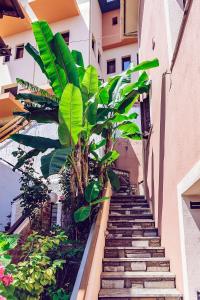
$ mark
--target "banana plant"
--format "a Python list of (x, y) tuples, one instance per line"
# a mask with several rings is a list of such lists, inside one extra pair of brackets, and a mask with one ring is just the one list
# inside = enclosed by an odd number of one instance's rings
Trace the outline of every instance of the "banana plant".
[[(121, 74), (113, 77), (103, 84), (99, 81), (97, 70), (92, 65), (85, 67), (82, 54), (74, 50), (70, 51), (60, 33), (53, 34), (48, 24), (43, 21), (38, 21), (31, 24), (38, 48), (38, 50), (28, 43), (25, 48), (39, 66), (47, 78), (52, 88), (53, 95), (23, 80), (18, 79), (18, 83), (30, 89), (30, 93), (21, 93), (16, 97), (23, 101), (28, 112), (22, 115), (29, 120), (34, 120), (40, 123), (54, 123), (58, 124), (57, 140), (20, 134), (13, 135), (12, 139), (26, 146), (33, 148), (24, 158), (25, 160), (42, 152), (41, 165), (41, 170), (45, 178), (58, 173), (65, 167), (67, 161), (73, 171), (72, 182), (74, 198), (76, 198), (76, 189), (78, 190), (79, 198), (84, 199), (89, 203), (86, 208), (78, 207), (82, 215), (89, 215), (92, 206), (98, 204), (98, 199), (89, 202), (84, 191), (89, 190), (89, 159), (93, 159), (98, 164), (100, 185), (102, 185), (108, 177), (115, 189), (119, 189), (119, 181), (111, 169), (112, 163), (118, 158), (119, 154), (111, 148), (117, 136), (124, 138), (141, 139), (142, 135), (138, 126), (134, 121), (137, 117), (137, 113), (130, 113), (130, 110), (141, 94), (148, 91), (150, 85), (148, 75), (145, 70), (159, 66), (158, 60), (146, 61), (137, 66), (131, 65), (129, 69)], [(143, 71), (135, 83), (128, 83), (131, 73)], [(100, 157), (97, 151), (104, 146), (104, 156)], [(75, 221), (84, 219), (76, 212)], [(100, 135), (100, 142), (95, 142), (95, 135)], [(20, 162), (20, 167), (23, 163), (23, 158)]]

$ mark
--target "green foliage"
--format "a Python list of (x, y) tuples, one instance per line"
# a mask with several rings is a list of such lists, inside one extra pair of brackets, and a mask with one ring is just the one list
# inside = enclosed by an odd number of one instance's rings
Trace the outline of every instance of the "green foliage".
[(83, 87), (86, 91), (87, 95), (87, 99), (91, 98), (93, 96), (97, 93), (98, 89), (98, 74), (96, 68), (92, 66), (88, 66), (86, 69), (85, 74), (82, 81), (82, 89)]
[(67, 243), (67, 237), (64, 232), (61, 231), (60, 233), (52, 232), (51, 236), (46, 236), (40, 235), (35, 232), (28, 237), (27, 241), (22, 248), (23, 252), (23, 260), (17, 264), (17, 271), (14, 276), (15, 293), (18, 298), (23, 300), (28, 299), (38, 300), (44, 291), (46, 287), (56, 284), (56, 274), (59, 269), (62, 269), (65, 262), (65, 260), (57, 258), (57, 255), (62, 247), (63, 243)]
[(74, 62), (73, 56), (72, 55), (68, 47), (61, 34), (62, 33), (56, 33), (52, 41), (52, 49), (55, 54), (56, 58), (56, 61), (63, 70), (64, 70), (66, 77), (68, 83), (72, 83), (74, 85), (78, 87), (79, 85), (79, 78), (78, 71)]
[(101, 187), (98, 181), (93, 181), (91, 182), (87, 185), (87, 186), (85, 190), (85, 200), (89, 203), (96, 199), (98, 196), (101, 190)]
[(60, 142), (63, 145), (70, 146), (74, 146), (76, 145), (78, 141), (79, 135), (82, 129), (83, 118), (82, 103), (82, 99), (80, 89), (75, 86), (72, 84), (67, 84), (60, 101), (59, 108), (59, 119), (60, 123), (58, 131)]
[(87, 205), (89, 206), (83, 206), (78, 209), (74, 212), (74, 219), (76, 223), (82, 222), (86, 220), (88, 217), (89, 219), (89, 217), (91, 213), (91, 205)]
[(39, 53), (36, 48), (29, 43), (28, 42), (25, 46), (26, 51), (29, 53), (38, 64), (41, 69), (41, 70), (46, 76), (46, 73), (44, 65)]
[(13, 277), (11, 273), (12, 271), (13, 273), (13, 267), (11, 263), (12, 258), (10, 254), (9, 255), (9, 251), (14, 249), (16, 246), (18, 242), (19, 236), (17, 235), (8, 235), (4, 233), (1, 232), (0, 235), (0, 276), (0, 296), (6, 297), (7, 300), (17, 300), (17, 299), (14, 294), (15, 292), (15, 288), (13, 284)]
[(118, 175), (110, 168), (108, 168), (107, 173), (107, 175), (109, 179), (113, 189), (116, 191), (118, 191), (120, 188), (120, 181)]
[(111, 151), (110, 151), (104, 155), (100, 161), (100, 164), (103, 165), (103, 164), (105, 165), (109, 165), (113, 163), (114, 161), (118, 159), (119, 155), (119, 153), (115, 150)]
[(82, 53), (76, 50), (72, 50), (71, 54), (74, 60), (77, 65), (84, 68), (84, 62), (83, 58)]
[(131, 70), (128, 70), (127, 74), (131, 74), (129, 73), (134, 72), (145, 70), (154, 68), (159, 66), (159, 62), (157, 58), (149, 61), (144, 61), (136, 66), (132, 68), (129, 69)]
[(61, 288), (59, 289), (54, 291), (54, 290), (49, 292), (49, 296), (50, 296), (52, 300), (70, 300), (70, 296), (69, 294), (65, 294), (67, 293)]
[(19, 236), (17, 235), (8, 235), (4, 233), (0, 232), (0, 265), (2, 265), (5, 267), (7, 267), (11, 262), (11, 256), (7, 253), (11, 250), (15, 248), (18, 242)]
[(22, 134), (15, 134), (10, 138), (16, 142), (17, 142), (24, 145), (41, 151), (44, 151), (50, 148), (54, 148), (56, 149), (61, 147), (61, 145), (58, 140), (55, 140), (47, 138), (34, 136)]
[(101, 187), (102, 189), (100, 182), (95, 180), (96, 181), (91, 181), (87, 186), (85, 190), (85, 196), (84, 194), (85, 201), (87, 204), (86, 206), (82, 206), (74, 212), (74, 219), (76, 223), (82, 222), (89, 218), (92, 212), (92, 206), (94, 206), (103, 202), (109, 199), (108, 197), (104, 197), (99, 199), (97, 199), (101, 191)]
[(32, 23), (32, 27), (35, 38), (39, 49), (40, 55), (42, 61), (47, 75), (54, 92), (56, 96), (61, 97), (63, 91), (67, 83), (67, 80), (65, 72), (62, 68), (57, 62), (55, 53), (52, 51), (51, 46), (50, 46), (53, 40), (53, 34), (48, 24), (44, 21), (37, 21)]
[(24, 162), (23, 167), (23, 171), (22, 175), (20, 179), (21, 185), (20, 189), (21, 193), (19, 198), (16, 200), (21, 200), (20, 205), (23, 210), (23, 214), (31, 218), (33, 227), (36, 222), (36, 226), (40, 226), (42, 230), (42, 224), (41, 226), (42, 221), (40, 218), (40, 211), (45, 203), (50, 200), (49, 195), (50, 191), (48, 187), (49, 182), (44, 180), (42, 176), (36, 176), (36, 173), (34, 169), (33, 162), (31, 158), (30, 152), (26, 153), (26, 152), (19, 148), (18, 147), (18, 151), (13, 152), (13, 155), (18, 158), (18, 162), (15, 167), (15, 169), (22, 165), (22, 161)]
[(52, 175), (57, 174), (61, 171), (64, 166), (65, 166), (68, 155), (70, 155), (71, 151), (72, 151), (71, 147), (66, 148), (58, 149), (57, 149), (53, 151), (48, 154), (43, 156), (41, 159), (41, 170), (44, 177), (45, 178), (46, 178)]
[(51, 101), (55, 99), (53, 99), (46, 97), (48, 96), (37, 95), (29, 93), (19, 93), (16, 98), (22, 100), (30, 100), (32, 104), (35, 104), (41, 106), (39, 107), (43, 107), (43, 105), (46, 109), (46, 107), (51, 108), (58, 108), (58, 102), (56, 101)]

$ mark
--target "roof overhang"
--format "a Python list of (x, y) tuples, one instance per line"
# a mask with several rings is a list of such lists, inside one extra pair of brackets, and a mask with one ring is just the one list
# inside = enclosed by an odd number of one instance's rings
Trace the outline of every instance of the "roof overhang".
[(24, 18), (24, 15), (22, 10), (17, 0), (0, 0), (0, 18), (3, 18), (4, 15), (12, 17), (20, 18)]
[(112, 1), (106, 0), (98, 0), (99, 2), (99, 3), (102, 13), (105, 13), (110, 11), (115, 10), (120, 8), (120, 0), (110, 0)]
[[(32, 0), (28, 2), (30, 6), (38, 19), (39, 20), (45, 20), (49, 23), (51, 23), (77, 16), (80, 14), (80, 11), (76, 0), (56, 0), (56, 3), (52, 0), (47, 4), (48, 0)], [(21, 8), (25, 17), (24, 19), (16, 19), (6, 15), (3, 19), (0, 19), (0, 36), (5, 37), (9, 36), (26, 31), (31, 29), (31, 21), (26, 12)]]
[(8, 138), (13, 134), (19, 131), (25, 127), (28, 123), (29, 122), (22, 117), (23, 116), (18, 116), (14, 115), (14, 112), (26, 112), (26, 111), (21, 103), (17, 100), (15, 98), (11, 93), (0, 94), (0, 143), (7, 139)]

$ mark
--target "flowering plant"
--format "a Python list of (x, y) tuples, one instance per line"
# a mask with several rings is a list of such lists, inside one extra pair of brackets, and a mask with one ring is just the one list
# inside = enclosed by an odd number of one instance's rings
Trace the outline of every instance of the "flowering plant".
[(17, 245), (18, 237), (17, 235), (9, 235), (2, 233), (0, 233), (0, 300), (13, 300), (18, 299), (14, 296), (15, 288), (12, 281), (14, 281), (12, 273), (15, 272), (15, 267), (11, 263), (11, 257), (8, 253), (8, 251), (13, 249)]

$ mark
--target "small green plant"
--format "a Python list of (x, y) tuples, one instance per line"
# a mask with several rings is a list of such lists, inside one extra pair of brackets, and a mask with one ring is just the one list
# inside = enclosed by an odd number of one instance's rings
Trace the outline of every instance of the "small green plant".
[(18, 162), (15, 168), (21, 167), (21, 163), (26, 157), (26, 159), (23, 165), (23, 171), (22, 175), (20, 179), (21, 185), (21, 189), (20, 187), (21, 193), (20, 198), (16, 199), (20, 201), (20, 205), (23, 210), (23, 214), (30, 218), (32, 227), (37, 224), (36, 230), (42, 229), (42, 221), (40, 216), (44, 205), (50, 198), (49, 196), (50, 190), (48, 187), (49, 182), (42, 177), (37, 175), (34, 169), (34, 159), (29, 157), (27, 153), (19, 147), (18, 150), (13, 152), (12, 155), (18, 158)]
[(62, 288), (55, 290), (49, 289), (49, 296), (50, 296), (52, 300), (68, 300), (70, 299), (70, 295), (65, 292)]

